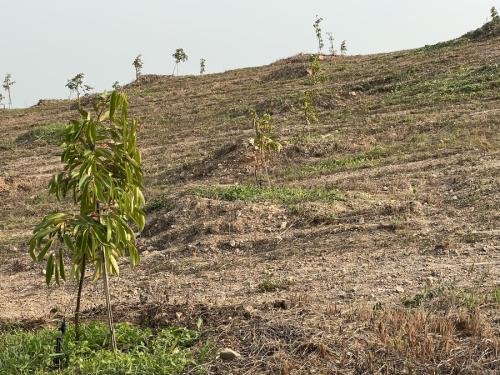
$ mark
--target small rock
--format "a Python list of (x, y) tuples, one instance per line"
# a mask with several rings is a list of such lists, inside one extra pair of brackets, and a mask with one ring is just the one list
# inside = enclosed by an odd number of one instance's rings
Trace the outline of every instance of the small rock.
[(431, 276), (427, 276), (429, 277), (426, 277), (426, 284), (429, 286), (434, 284), (435, 282), (435, 278)]
[(458, 195), (457, 197), (456, 195), (452, 197), (452, 200), (458, 200)]
[(286, 228), (288, 224), (286, 221), (283, 221), (281, 224), (280, 228), (283, 230), (286, 229)]
[(360, 217), (358, 220), (358, 224), (362, 225), (363, 223), (364, 225), (365, 221), (364, 217)]
[(240, 212), (242, 211), (238, 210), (236, 212), (236, 217), (240, 217), (242, 213)]
[(228, 348), (223, 348), (219, 353), (219, 358), (225, 361), (229, 361), (237, 359), (241, 357), (241, 354), (233, 350)]
[(277, 309), (281, 309), (286, 310), (290, 308), (290, 304), (288, 301), (284, 300), (277, 300), (273, 302), (273, 307)]
[(395, 289), (396, 292), (399, 293), (404, 293), (405, 290), (404, 289), (402, 286), (397, 286)]
[(230, 240), (229, 245), (234, 248), (235, 246), (236, 248), (236, 241), (234, 240)]
[(387, 191), (390, 189), (386, 186), (383, 186), (382, 189), (383, 191)]

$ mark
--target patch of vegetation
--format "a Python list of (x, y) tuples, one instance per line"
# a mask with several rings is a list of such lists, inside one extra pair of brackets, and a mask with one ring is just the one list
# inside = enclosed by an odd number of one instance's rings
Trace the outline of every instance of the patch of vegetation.
[(147, 214), (162, 209), (167, 211), (167, 212), (171, 211), (175, 208), (175, 204), (173, 203), (171, 199), (166, 196), (161, 196), (148, 200), (144, 208), (144, 212)]
[(47, 373), (72, 374), (174, 374), (183, 372), (187, 367), (199, 365), (201, 359), (206, 360), (207, 345), (198, 345), (200, 337), (198, 332), (182, 328), (168, 328), (154, 332), (148, 328), (143, 329), (126, 324), (116, 324), (116, 336), (119, 352), (113, 353), (109, 348), (107, 327), (101, 323), (90, 323), (82, 326), (80, 342), (73, 341), (75, 333), (72, 325), (66, 332), (62, 340), (60, 353), (56, 353), (56, 340), (61, 334), (58, 330), (44, 329), (34, 332), (19, 330), (11, 330), (0, 334), (0, 373), (5, 374), (43, 374)]
[(268, 277), (266, 277), (263, 281), (258, 284), (257, 287), (258, 291), (263, 293), (270, 292), (274, 292), (280, 290), (286, 290), (289, 288), (290, 284), (289, 280), (283, 279), (275, 279)]
[(420, 306), (425, 300), (429, 300), (441, 294), (442, 294), (443, 290), (440, 288), (434, 290), (427, 288), (423, 288), (425, 289), (421, 292), (416, 294), (412, 297), (409, 297), (403, 300), (403, 305), (406, 307), (410, 308), (414, 308)]
[(431, 101), (455, 100), (471, 96), (477, 96), (500, 87), (500, 64), (495, 63), (474, 68), (468, 67), (462, 67), (451, 75), (442, 76), (432, 79), (422, 81), (411, 85), (399, 85), (398, 88), (386, 96), (388, 105), (407, 101)]
[(334, 188), (315, 187), (313, 188), (291, 187), (265, 187), (241, 185), (234, 185), (230, 186), (223, 186), (201, 187), (195, 189), (195, 194), (201, 197), (231, 201), (239, 200), (248, 201), (278, 201), (284, 203), (295, 203), (307, 201), (316, 201), (331, 202), (343, 199), (343, 194), (338, 190)]
[(16, 143), (21, 144), (37, 142), (41, 142), (45, 144), (57, 145), (63, 142), (64, 138), (64, 131), (68, 124), (60, 123), (51, 123), (44, 125), (35, 127), (31, 129), (27, 132), (23, 134), (16, 138)]
[(16, 143), (11, 140), (7, 139), (3, 139), (1, 140), (0, 141), (0, 150), (11, 150), (15, 148), (16, 147)]
[(288, 179), (302, 178), (310, 176), (328, 174), (344, 170), (363, 168), (374, 166), (381, 163), (386, 158), (390, 155), (390, 149), (382, 146), (377, 146), (368, 151), (350, 156), (328, 159), (313, 163), (310, 163), (288, 169), (285, 173)]
[(314, 144), (327, 143), (331, 142), (336, 138), (335, 136), (330, 134), (326, 135), (303, 134), (301, 133), (297, 135), (292, 137), (288, 140), (288, 144), (297, 145)]

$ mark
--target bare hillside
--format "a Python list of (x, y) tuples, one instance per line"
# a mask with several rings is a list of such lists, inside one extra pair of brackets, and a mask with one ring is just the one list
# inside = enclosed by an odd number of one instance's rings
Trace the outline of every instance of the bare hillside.
[[(204, 336), (218, 347), (229, 347), (243, 354), (240, 360), (228, 363), (215, 359), (207, 365), (213, 373), (274, 374), (383, 373), (498, 373), (500, 362), (500, 35), (479, 30), (455, 41), (417, 49), (377, 55), (325, 58), (320, 62), (325, 82), (314, 85), (318, 91), (314, 103), (320, 121), (306, 129), (302, 105), (303, 91), (313, 88), (308, 72), (310, 56), (300, 55), (265, 66), (203, 76), (145, 76), (124, 88), (129, 97), (132, 115), (141, 119), (140, 141), (146, 174), (147, 226), (140, 240), (142, 264), (112, 281), (117, 317), (149, 326), (194, 325), (200, 316), (205, 320)], [(26, 326), (45, 324), (61, 314), (71, 315), (76, 285), (71, 282), (60, 288), (46, 288), (41, 265), (31, 263), (26, 244), (35, 225), (45, 214), (68, 205), (48, 196), (47, 186), (50, 176), (60, 168), (57, 130), (69, 120), (79, 117), (73, 102), (54, 99), (28, 109), (0, 111), (0, 272), (0, 320)], [(247, 112), (251, 109), (272, 114), (274, 127), (285, 149), (273, 158), (270, 168), (272, 188), (254, 182), (252, 151), (247, 142), (254, 132)], [(104, 318), (102, 286), (89, 281), (84, 292), (86, 316)]]

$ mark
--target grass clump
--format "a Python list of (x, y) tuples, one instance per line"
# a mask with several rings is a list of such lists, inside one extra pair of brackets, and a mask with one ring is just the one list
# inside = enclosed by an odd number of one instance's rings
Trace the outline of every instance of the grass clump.
[(420, 306), (425, 300), (429, 300), (443, 293), (443, 290), (439, 288), (439, 289), (434, 290), (427, 288), (423, 288), (425, 289), (421, 292), (416, 294), (412, 297), (409, 297), (404, 300), (403, 301), (403, 305), (406, 307), (411, 308), (415, 308)]
[(263, 293), (270, 292), (274, 292), (280, 290), (287, 290), (289, 287), (290, 283), (288, 280), (284, 279), (273, 279), (269, 277), (267, 277), (257, 285), (257, 289), (258, 291)]
[(67, 331), (63, 340), (60, 353), (55, 353), (56, 339), (60, 334), (58, 330), (44, 329), (35, 332), (16, 330), (8, 331), (0, 334), (0, 373), (5, 374), (128, 374), (177, 374), (182, 372), (189, 366), (196, 366), (198, 354), (194, 344), (199, 343), (199, 332), (181, 328), (167, 328), (154, 333), (150, 328), (143, 329), (126, 324), (116, 324), (116, 337), (119, 350), (115, 355), (109, 348), (107, 327), (101, 323), (91, 323), (82, 326), (81, 341), (74, 342), (74, 330), (71, 326)]
[(175, 204), (173, 203), (171, 199), (165, 196), (161, 196), (148, 200), (144, 208), (144, 212), (147, 214), (162, 209), (166, 210), (167, 212), (171, 211), (175, 208)]
[(377, 146), (367, 151), (355, 155), (338, 158), (333, 158), (313, 163), (306, 164), (289, 169), (286, 174), (289, 179), (294, 179), (307, 177), (311, 176), (329, 174), (345, 170), (364, 168), (371, 167), (379, 164), (390, 155), (390, 151), (387, 147)]
[(264, 187), (245, 185), (234, 185), (230, 186), (199, 187), (195, 190), (195, 194), (201, 197), (231, 201), (239, 200), (246, 201), (278, 201), (284, 203), (295, 203), (307, 201), (316, 201), (331, 202), (343, 199), (343, 194), (338, 190), (334, 188), (314, 187), (316, 188), (288, 187)]
[(21, 135), (16, 139), (16, 143), (20, 144), (33, 143), (38, 143), (53, 145), (57, 145), (63, 142), (63, 132), (67, 125), (62, 123), (53, 123), (35, 127), (31, 129), (27, 132)]

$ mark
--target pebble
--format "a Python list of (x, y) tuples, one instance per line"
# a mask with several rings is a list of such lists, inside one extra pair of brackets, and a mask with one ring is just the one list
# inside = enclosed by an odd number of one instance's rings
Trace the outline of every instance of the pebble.
[(219, 353), (219, 358), (225, 361), (229, 361), (237, 359), (241, 357), (241, 354), (233, 350), (228, 348), (223, 348)]

